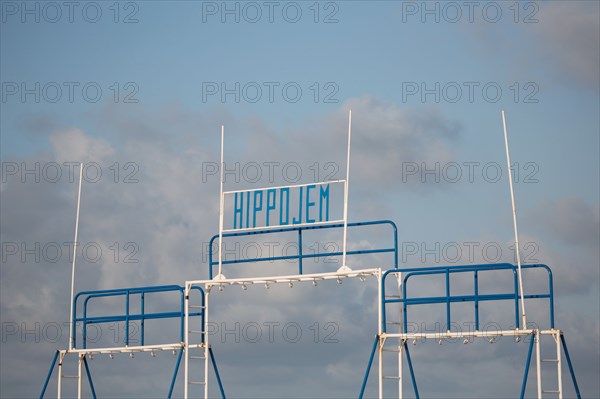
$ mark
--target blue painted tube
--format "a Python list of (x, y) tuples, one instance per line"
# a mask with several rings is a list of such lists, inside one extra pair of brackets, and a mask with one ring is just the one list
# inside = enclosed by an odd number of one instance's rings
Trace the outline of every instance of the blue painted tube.
[(418, 399), (420, 398), (417, 385), (412, 363), (410, 356), (410, 354), (406, 342), (404, 342), (404, 346), (406, 354), (407, 362), (408, 364), (412, 382), (415, 395), (415, 398)]
[(141, 344), (143, 347), (144, 343), (144, 322), (145, 318), (144, 317), (145, 309), (144, 298), (145, 300), (144, 294), (142, 291), (140, 301), (141, 299), (141, 320), (140, 325), (141, 323), (140, 334)]
[(125, 329), (125, 345), (128, 346), (129, 344), (129, 302), (130, 298), (129, 291), (127, 291), (126, 296), (126, 310)]
[(381, 301), (382, 315), (382, 320), (381, 331), (386, 332), (387, 332), (387, 320), (386, 315), (387, 313), (385, 309), (386, 303), (387, 303), (385, 299), (386, 295), (385, 286), (385, 281), (382, 279), (381, 283), (380, 281), (381, 287), (381, 298), (378, 298), (379, 301)]
[[(337, 228), (343, 227), (344, 223), (334, 223), (336, 224), (294, 227), (293, 226), (251, 231), (231, 232), (222, 234), (222, 238), (231, 237), (237, 237), (255, 235), (272, 234), (270, 233), (300, 232), (306, 230), (311, 230)], [(398, 269), (398, 250), (397, 227), (393, 221), (389, 220), (377, 220), (379, 221), (360, 222), (348, 223), (347, 226), (352, 227), (389, 224), (392, 227), (394, 236), (394, 247), (389, 249), (381, 250), (348, 251), (346, 255), (366, 254), (373, 253), (390, 252), (394, 252), (394, 268)], [(325, 253), (296, 256), (255, 258), (251, 259), (243, 259), (226, 261), (222, 261), (222, 264), (234, 264), (252, 262), (297, 259), (301, 262), (302, 259), (306, 258), (324, 256), (338, 256), (343, 253)], [(209, 279), (213, 279), (213, 267), (219, 263), (214, 260), (213, 252), (214, 241), (219, 238), (218, 234), (213, 236), (209, 242), (209, 259), (208, 263), (209, 273)]]
[(372, 364), (379, 340), (378, 334), (375, 338), (371, 353), (369, 359), (364, 378), (362, 384), (358, 399), (362, 399), (363, 397), (364, 393), (372, 365)]
[(299, 270), (299, 274), (302, 275), (303, 273), (303, 266), (302, 262), (303, 258), (302, 249), (302, 230), (299, 229), (298, 232), (298, 256)]
[(43, 399), (46, 390), (49, 382), (52, 375), (53, 370), (55, 366), (59, 355), (59, 351), (57, 350), (54, 355), (52, 363), (48, 373), (39, 398)]
[[(76, 319), (76, 321), (84, 321), (88, 324), (95, 324), (113, 322), (123, 322), (127, 320), (127, 315), (117, 315), (115, 316), (99, 316), (89, 317), (85, 319), (83, 318)], [(174, 312), (166, 312), (151, 314), (148, 313), (144, 315), (145, 320), (152, 319), (159, 319), (170, 318), (183, 317), (181, 312), (178, 311)], [(142, 319), (142, 314), (133, 314), (129, 316), (129, 321), (137, 321)], [(200, 312), (190, 312), (190, 316), (200, 316), (203, 314)]]
[(208, 349), (211, 361), (212, 364), (214, 369), (220, 392), (223, 399), (226, 399), (226, 396), (224, 390), (218, 370), (214, 355), (212, 349), (212, 347), (209, 347)]
[[(249, 263), (264, 262), (269, 262), (283, 260), (306, 259), (317, 258), (327, 256), (331, 257), (336, 256), (340, 256), (344, 253), (341, 251), (337, 252), (323, 252), (313, 253), (298, 255), (287, 255), (256, 258), (250, 258), (231, 260), (223, 260), (221, 264), (225, 265)], [(394, 248), (386, 248), (384, 249), (359, 250), (347, 251), (347, 255), (361, 255), (381, 253), (389, 253), (394, 252)]]
[(403, 286), (403, 313), (403, 331), (405, 334), (408, 330), (408, 321), (407, 312), (408, 310), (406, 301), (407, 299), (407, 287), (404, 283)]
[(167, 398), (169, 399), (173, 396), (172, 395), (174, 388), (175, 383), (178, 373), (183, 351), (183, 348), (179, 350), (177, 361), (176, 363), (174, 372), (170, 386), (170, 387)]
[[(88, 321), (87, 314), (87, 302), (89, 298), (85, 301), (83, 313), (83, 319), (80, 321), (84, 322), (82, 327), (83, 329), (82, 333), (83, 349), (87, 349), (87, 319)], [(73, 321), (73, 325), (77, 325), (76, 324), (77, 319)]]
[(532, 334), (528, 350), (527, 358), (524, 373), (520, 397), (520, 399), (523, 399), (524, 397), (526, 387), (528, 376), (530, 365), (532, 352), (533, 344), (535, 340), (535, 336), (536, 335)]
[(553, 292), (554, 294), (553, 287), (553, 277), (552, 272), (549, 267), (548, 267), (544, 265), (548, 273), (549, 277), (549, 283), (550, 305), (550, 324), (551, 328), (554, 328), (554, 297)]
[(86, 372), (86, 373), (92, 394), (93, 398), (95, 399), (97, 398), (91, 375), (86, 358), (84, 355), (83, 360), (84, 364)]
[(563, 335), (561, 333), (560, 337), (565, 356), (572, 379), (576, 393), (578, 399), (581, 399), (581, 395), (573, 368), (570, 356), (567, 347), (566, 342)]
[(475, 305), (475, 330), (479, 332), (479, 294), (478, 275), (478, 271), (474, 271), (474, 283)]
[[(183, 291), (182, 291), (180, 295), (180, 312), (183, 316), (185, 312), (185, 297)], [(184, 334), (184, 321), (185, 317), (180, 318), (180, 341), (183, 342), (185, 341)]]
[(451, 327), (451, 322), (450, 301), (450, 273), (448, 269), (447, 269), (445, 274), (446, 276), (446, 311), (447, 327), (447, 331), (450, 331)]

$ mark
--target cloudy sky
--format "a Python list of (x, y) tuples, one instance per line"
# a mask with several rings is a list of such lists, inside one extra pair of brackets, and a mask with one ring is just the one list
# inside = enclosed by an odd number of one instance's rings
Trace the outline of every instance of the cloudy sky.
[[(0, 7), (1, 260), (1, 304), (0, 397), (30, 398), (39, 395), (54, 349), (67, 347), (71, 259), (77, 188), (76, 162), (85, 162), (75, 291), (168, 284), (207, 278), (208, 241), (218, 230), (219, 181), (215, 168), (219, 160), (220, 126), (225, 125), (226, 190), (310, 182), (344, 177), (348, 110), (352, 108), (353, 124), (349, 221), (389, 219), (398, 224), (401, 267), (514, 261), (514, 241), (500, 110), (507, 111), (523, 263), (548, 263), (555, 275), (556, 326), (564, 331), (584, 397), (600, 398), (600, 281), (599, 252), (600, 10), (597, 2), (410, 2), (406, 1), (258, 2), (143, 1), (119, 2), (1, 2)], [(211, 297), (213, 307), (211, 340), (229, 397), (357, 397), (376, 327), (375, 284), (373, 280), (303, 286), (230, 288)], [(418, 344), (412, 352), (422, 397), (515, 398), (521, 382), (527, 346), (502, 340), (496, 344)], [(165, 397), (176, 358), (163, 352), (156, 357), (96, 359), (90, 364), (100, 397)], [(226, 243), (229, 258), (288, 249), (290, 236)], [(389, 229), (350, 232), (350, 248), (373, 248), (391, 245)], [(340, 248), (340, 235), (326, 233), (305, 239), (303, 251), (331, 251)], [(96, 330), (95, 345), (122, 343), (125, 326), (111, 323)], [(148, 339), (154, 343), (177, 341), (176, 325), (148, 323)], [(511, 327), (510, 305), (486, 306), (485, 322)], [(288, 263), (233, 268), (225, 273), (232, 276), (293, 269), (297, 265)], [(439, 332), (437, 309), (414, 313), (413, 328)], [(528, 320), (547, 327), (547, 303), (528, 302)], [(392, 266), (390, 257), (350, 258), (350, 267)], [(491, 275), (481, 284), (492, 292), (504, 292), (511, 287), (503, 275)], [(543, 274), (527, 273), (524, 282), (526, 292), (543, 291)], [(335, 271), (340, 259), (323, 258), (309, 266), (316, 271)], [(97, 314), (116, 314), (124, 305), (117, 301), (97, 304)], [(153, 299), (157, 310), (177, 306), (177, 298), (166, 296)], [(441, 282), (433, 279), (415, 285), (415, 291), (436, 292)], [(468, 327), (471, 308), (456, 308), (457, 322)], [(552, 369), (544, 369), (545, 389), (552, 389)], [(455, 281), (457, 289), (468, 292), (471, 280)], [(565, 377), (565, 396), (573, 397), (572, 383)], [(529, 379), (527, 396), (535, 396), (535, 380)], [(373, 377), (366, 394), (377, 395)]]

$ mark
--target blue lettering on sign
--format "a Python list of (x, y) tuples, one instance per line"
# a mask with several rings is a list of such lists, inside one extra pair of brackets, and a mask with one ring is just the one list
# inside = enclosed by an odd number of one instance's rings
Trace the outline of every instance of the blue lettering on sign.
[[(264, 216), (265, 227), (272, 226), (273, 221), (278, 221), (280, 225), (290, 225), (290, 198), (291, 194), (289, 186), (284, 188), (239, 192), (234, 193), (234, 229), (249, 228), (257, 228), (257, 220)], [(296, 200), (298, 204), (297, 212), (293, 212), (291, 224), (296, 224), (323, 222), (329, 221), (330, 189), (329, 185), (319, 185), (319, 190), (315, 184), (311, 185), (298, 187)], [(317, 215), (317, 204), (318, 206), (318, 218)]]

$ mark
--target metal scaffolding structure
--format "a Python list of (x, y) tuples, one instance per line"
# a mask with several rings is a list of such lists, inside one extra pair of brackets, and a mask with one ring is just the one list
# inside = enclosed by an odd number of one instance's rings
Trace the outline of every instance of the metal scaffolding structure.
[[(229, 191), (223, 191), (224, 149), (224, 127), (221, 131), (221, 174), (219, 232), (209, 242), (208, 279), (191, 279), (180, 285), (171, 285), (85, 291), (74, 294), (75, 258), (73, 265), (69, 347), (55, 352), (40, 398), (44, 397), (55, 369), (57, 369), (57, 397), (68, 396), (82, 397), (85, 379), (94, 398), (96, 393), (88, 360), (96, 356), (112, 356), (123, 353), (133, 357), (137, 353), (149, 353), (153, 356), (160, 351), (172, 351), (177, 357), (166, 398), (172, 397), (183, 361), (183, 397), (209, 397), (210, 373), (214, 375), (220, 396), (225, 398), (225, 391), (209, 339), (209, 306), (211, 291), (228, 286), (246, 287), (257, 284), (268, 286), (275, 284), (317, 285), (320, 281), (358, 278), (363, 281), (372, 276), (376, 282), (377, 325), (373, 327), (377, 332), (373, 342), (358, 397), (364, 397), (372, 367), (377, 359), (377, 398), (385, 397), (384, 385), (391, 381), (396, 385), (394, 398), (405, 398), (404, 381), (407, 368), (414, 397), (419, 398), (416, 369), (408, 345), (429, 340), (457, 339), (467, 343), (478, 339), (492, 341), (508, 336), (517, 341), (530, 339), (520, 392), (520, 398), (524, 398), (534, 349), (538, 399), (550, 395), (563, 399), (563, 363), (566, 362), (577, 397), (581, 397), (562, 330), (555, 328), (553, 279), (551, 269), (543, 264), (521, 264), (519, 258), (516, 265), (506, 263), (472, 265), (401, 268), (398, 262), (398, 236), (396, 224), (389, 220), (348, 223), (348, 212), (351, 118), (349, 113), (346, 175), (344, 179), (304, 184)], [(296, 236), (297, 254), (226, 260), (223, 256), (223, 240), (274, 234), (292, 234)], [(294, 274), (226, 278), (224, 269), (231, 265), (291, 260), (299, 265)], [(508, 302), (514, 309), (514, 329), (480, 329), (480, 303)], [(107, 323), (125, 323), (124, 346), (89, 348), (87, 332), (90, 326)], [(303, 252), (303, 236), (309, 231), (342, 229), (343, 251)], [(413, 309), (428, 305), (444, 306), (443, 332), (416, 331), (409, 329)], [(348, 249), (346, 242), (349, 229), (389, 228), (392, 244), (373, 244), (373, 248), (360, 250)], [(145, 338), (147, 320), (173, 320), (178, 323), (178, 336), (163, 344), (147, 344)], [(530, 328), (525, 317), (525, 300), (548, 302), (549, 325), (544, 328)], [(513, 286), (508, 292), (483, 293), (479, 280), (481, 276), (494, 272), (512, 276)], [(438, 276), (444, 280), (443, 290), (437, 295), (425, 297), (407, 289), (410, 282)], [(347, 257), (387, 253), (393, 260), (386, 266), (363, 268), (350, 268)], [(453, 331), (454, 309), (457, 304), (471, 304), (475, 329), (467, 331)], [(530, 295), (523, 291), (521, 270), (546, 274), (547, 291)], [(337, 270), (306, 274), (302, 260), (324, 257), (339, 257), (341, 265)], [(90, 315), (89, 304), (116, 297), (125, 301), (124, 309), (118, 315)], [(329, 218), (330, 185), (343, 184), (343, 217), (335, 219)], [(451, 276), (472, 276), (471, 293), (458, 295), (451, 290)], [(146, 309), (147, 298), (157, 296), (168, 297), (173, 304), (168, 310), (155, 311)], [(542, 363), (556, 364), (556, 384), (549, 388), (543, 387)], [(289, 199), (293, 192), (299, 193), (299, 215), (297, 221), (289, 217)], [(543, 358), (541, 347), (541, 339), (552, 339), (554, 350), (551, 358)], [(233, 199), (233, 227), (226, 228), (225, 212), (227, 198)], [(130, 323), (139, 323), (140, 345), (130, 345)], [(66, 378), (78, 381), (76, 394), (65, 395), (62, 383)], [(68, 360), (77, 361), (77, 375), (67, 375), (62, 368)], [(384, 369), (390, 364), (383, 361), (390, 353), (396, 366), (391, 370)], [(311, 199), (311, 189), (323, 203), (318, 207)], [(81, 186), (80, 179), (75, 238), (76, 242)], [(511, 185), (511, 193), (516, 234), (516, 213)], [(270, 212), (276, 213), (275, 223), (270, 223)], [(318, 218), (313, 213), (319, 207)]]

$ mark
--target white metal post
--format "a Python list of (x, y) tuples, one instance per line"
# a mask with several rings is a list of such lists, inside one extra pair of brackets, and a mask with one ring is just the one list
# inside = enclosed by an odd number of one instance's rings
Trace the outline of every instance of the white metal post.
[(85, 355), (81, 353), (80, 353), (78, 357), (78, 389), (77, 387), (78, 396), (77, 394), (78, 399), (81, 399), (82, 395), (82, 367), (83, 359)]
[(76, 256), (77, 247), (78, 239), (78, 230), (80, 210), (80, 205), (82, 185), (83, 163), (80, 163), (79, 180), (76, 215), (75, 230), (73, 252), (72, 267), (71, 290), (70, 300), (69, 337), (69, 349), (72, 350), (73, 348), (74, 337), (73, 330), (73, 306), (74, 292), (75, 278)]
[(540, 330), (536, 330), (535, 333), (534, 338), (536, 341), (536, 363), (537, 381), (537, 385), (538, 399), (542, 399), (542, 383), (541, 360), (541, 356), (540, 341), (541, 337)]
[(208, 308), (209, 302), (210, 290), (205, 289), (206, 295), (205, 293), (204, 314), (204, 325), (201, 327), (205, 330), (203, 335), (204, 339), (204, 360), (205, 364), (204, 371), (204, 391), (205, 399), (208, 399), (208, 395), (209, 389), (208, 385), (209, 357), (208, 328), (209, 324), (208, 317)]
[(184, 310), (184, 346), (182, 349), (184, 352), (184, 399), (188, 399), (189, 377), (189, 306), (190, 284), (188, 281), (185, 285)]
[(379, 337), (378, 346), (378, 395), (379, 399), (383, 399), (383, 349), (385, 340), (382, 336), (383, 331), (382, 326), (382, 284), (382, 276), (381, 269), (378, 269), (377, 276), (377, 284), (378, 286), (377, 290), (378, 294), (377, 296), (378, 306), (378, 339)]
[(504, 137), (506, 154), (508, 174), (509, 183), (512, 207), (514, 231), (515, 237), (515, 248), (517, 261), (519, 286), (521, 301), (522, 325), (522, 329), (527, 329), (524, 294), (522, 278), (521, 264), (517, 223), (517, 213), (515, 203), (510, 158), (505, 112), (502, 110), (502, 116), (504, 132)]
[(559, 331), (558, 330), (554, 336), (554, 338), (556, 342), (557, 361), (558, 383), (558, 391), (559, 399), (563, 399), (562, 378), (562, 373), (561, 350), (561, 340), (560, 338), (561, 332)]
[(347, 155), (346, 176), (345, 181), (344, 190), (344, 210), (343, 245), (342, 264), (342, 268), (347, 267), (346, 263), (347, 241), (348, 208), (349, 183), (350, 161), (351, 135), (352, 119), (352, 111), (350, 110), (348, 115), (348, 132)]
[(57, 391), (57, 399), (61, 399), (62, 391), (62, 365), (64, 360), (65, 352), (61, 351), (59, 354), (58, 372)]
[(402, 354), (404, 350), (404, 345), (400, 343), (398, 352), (399, 376), (398, 397), (399, 399), (403, 399), (403, 369), (402, 358)]
[[(403, 369), (402, 356), (404, 348), (402, 338), (398, 338), (398, 375), (399, 379), (398, 382), (398, 398), (401, 399), (403, 398)], [(398, 293), (399, 297), (402, 297), (403, 286), (402, 283), (402, 273), (397, 273)], [(402, 331), (403, 313), (402, 306), (399, 306), (398, 332), (401, 333)]]
[(219, 259), (218, 278), (222, 278), (222, 241), (224, 218), (224, 196), (223, 192), (224, 180), (224, 125), (222, 125), (221, 132), (221, 154), (220, 171), (221, 169), (220, 178), (220, 206), (219, 229)]

